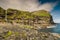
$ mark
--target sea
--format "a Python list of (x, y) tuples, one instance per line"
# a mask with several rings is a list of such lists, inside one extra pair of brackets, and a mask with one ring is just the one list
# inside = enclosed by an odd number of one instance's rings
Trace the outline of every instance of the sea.
[(53, 26), (56, 26), (51, 28), (39, 29), (39, 31), (46, 32), (56, 33), (60, 34), (60, 23), (57, 23)]

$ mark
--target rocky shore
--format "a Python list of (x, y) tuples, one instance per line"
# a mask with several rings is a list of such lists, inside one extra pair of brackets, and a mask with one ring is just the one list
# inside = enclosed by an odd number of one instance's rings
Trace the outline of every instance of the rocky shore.
[(3, 26), (1, 24), (0, 27), (0, 40), (60, 40), (60, 37), (56, 35), (51, 34), (53, 33), (47, 32), (38, 31), (38, 29), (34, 29), (33, 27), (27, 26), (25, 25), (24, 27), (21, 23), (20, 27), (19, 24), (15, 25), (9, 24), (11, 25), (8, 24)]

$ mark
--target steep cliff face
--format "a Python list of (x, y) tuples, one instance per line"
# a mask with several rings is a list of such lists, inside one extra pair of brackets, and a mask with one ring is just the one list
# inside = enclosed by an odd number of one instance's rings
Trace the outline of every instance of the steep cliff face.
[[(48, 11), (42, 10), (31, 12), (26, 11), (22, 11), (14, 9), (8, 8), (10, 9), (8, 9), (3, 13), (5, 14), (2, 14), (0, 11), (0, 15), (1, 13), (3, 16), (1, 16), (3, 20), (7, 21), (8, 22), (12, 22), (13, 24), (13, 22), (26, 25), (37, 26), (49, 26), (49, 25), (54, 23), (52, 17)], [(1, 8), (0, 10), (1, 12)], [(2, 11), (3, 11), (3, 10), (2, 9)], [(3, 17), (4, 15), (4, 18)], [(1, 18), (0, 17), (0, 19), (1, 19)]]

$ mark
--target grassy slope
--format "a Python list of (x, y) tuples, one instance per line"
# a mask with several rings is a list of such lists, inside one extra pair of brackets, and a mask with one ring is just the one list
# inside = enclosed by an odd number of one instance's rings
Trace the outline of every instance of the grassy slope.
[[(32, 12), (24, 11), (17, 10), (15, 11), (19, 11), (15, 13), (17, 14), (13, 13), (14, 14), (10, 17), (12, 17), (16, 16), (16, 18), (23, 18), (21, 17), (28, 18), (33, 18), (33, 15), (38, 16), (50, 16), (50, 13), (48, 11), (42, 10)], [(16, 9), (9, 9), (11, 10), (7, 10), (7, 11), (11, 11)]]
[(48, 11), (42, 10), (37, 11), (33, 12), (33, 15), (40, 16), (50, 16), (50, 13)]

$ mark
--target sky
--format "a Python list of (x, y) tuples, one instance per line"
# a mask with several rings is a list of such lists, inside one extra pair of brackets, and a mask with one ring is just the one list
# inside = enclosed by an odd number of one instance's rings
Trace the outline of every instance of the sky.
[(43, 10), (49, 11), (53, 17), (54, 22), (56, 23), (60, 23), (60, 0), (0, 0), (0, 7), (1, 7), (5, 9), (11, 8), (21, 10), (26, 11), (30, 11), (30, 12), (34, 11)]

